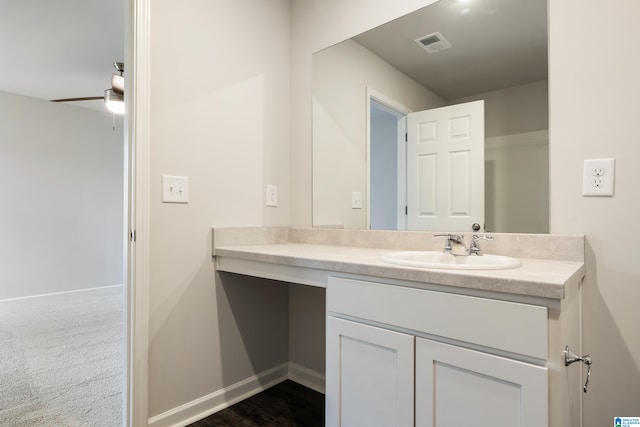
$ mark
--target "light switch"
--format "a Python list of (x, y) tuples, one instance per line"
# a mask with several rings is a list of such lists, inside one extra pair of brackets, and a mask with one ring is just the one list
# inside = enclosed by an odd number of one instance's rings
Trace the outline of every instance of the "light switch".
[(189, 203), (188, 181), (188, 177), (184, 176), (162, 175), (162, 203)]
[(356, 191), (352, 192), (352, 201), (351, 205), (352, 209), (361, 209), (362, 207), (362, 193), (360, 192), (354, 192)]
[(266, 190), (266, 206), (271, 207), (277, 207), (278, 204), (277, 185), (267, 185)]

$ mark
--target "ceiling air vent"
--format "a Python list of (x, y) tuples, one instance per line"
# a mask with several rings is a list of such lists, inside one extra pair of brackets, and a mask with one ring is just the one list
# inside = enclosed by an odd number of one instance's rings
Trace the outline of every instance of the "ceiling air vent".
[(437, 53), (440, 51), (451, 47), (451, 44), (438, 32), (437, 32), (421, 37), (415, 40), (419, 45), (429, 53)]

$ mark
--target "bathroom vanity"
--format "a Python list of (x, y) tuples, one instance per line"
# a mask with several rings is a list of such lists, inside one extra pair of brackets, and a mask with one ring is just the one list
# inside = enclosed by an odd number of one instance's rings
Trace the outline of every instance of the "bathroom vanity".
[(577, 352), (580, 348), (579, 321), (580, 317), (579, 290), (584, 274), (584, 245), (582, 236), (496, 235), (494, 241), (482, 245), (487, 253), (517, 257), (522, 263), (521, 267), (498, 270), (453, 270), (406, 267), (383, 262), (380, 257), (399, 250), (440, 250), (443, 242), (427, 232), (385, 232), (272, 228), (248, 228), (244, 229), (213, 229), (213, 251), (217, 270), (326, 288), (326, 426), (445, 426), (449, 425), (559, 427), (580, 425), (582, 368), (564, 365), (563, 351), (567, 345)]

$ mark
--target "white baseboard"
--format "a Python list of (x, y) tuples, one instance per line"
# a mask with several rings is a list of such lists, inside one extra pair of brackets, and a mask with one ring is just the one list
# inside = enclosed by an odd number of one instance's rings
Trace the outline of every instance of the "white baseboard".
[(324, 393), (324, 375), (292, 363), (285, 363), (220, 390), (192, 401), (148, 419), (148, 427), (183, 427), (208, 416), (260, 392), (285, 380), (290, 379), (314, 390)]
[(125, 284), (118, 284), (114, 285), (110, 285), (87, 288), (74, 289), (56, 292), (40, 294), (15, 297), (8, 298), (4, 299), (0, 299), (0, 302), (6, 302), (27, 299), (45, 297), (58, 295), (69, 294), (91, 291), (101, 290), (111, 288), (119, 287), (123, 287)]
[(289, 379), (304, 386), (320, 393), (325, 394), (325, 375), (291, 362), (288, 365), (288, 379)]

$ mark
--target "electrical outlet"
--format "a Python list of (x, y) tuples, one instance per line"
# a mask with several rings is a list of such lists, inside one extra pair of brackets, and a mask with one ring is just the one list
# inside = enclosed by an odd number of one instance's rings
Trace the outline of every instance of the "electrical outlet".
[(352, 201), (351, 205), (352, 209), (361, 209), (362, 207), (362, 193), (360, 192), (352, 192)]
[(162, 175), (162, 203), (189, 203), (188, 181), (188, 177), (182, 176)]
[(271, 207), (277, 207), (278, 203), (277, 185), (267, 185), (266, 190), (266, 206)]
[(583, 173), (583, 187), (582, 196), (613, 196), (614, 188), (615, 163), (613, 158), (609, 158), (607, 159), (590, 159), (584, 160)]

